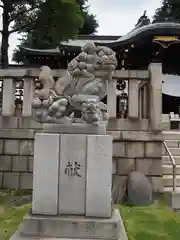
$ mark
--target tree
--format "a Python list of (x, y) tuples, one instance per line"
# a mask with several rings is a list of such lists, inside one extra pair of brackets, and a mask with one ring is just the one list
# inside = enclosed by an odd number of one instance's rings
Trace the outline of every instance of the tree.
[[(75, 5), (67, 7), (68, 2), (63, 4), (58, 0), (46, 0), (46, 2), (40, 6), (40, 12), (36, 13), (36, 17), (28, 16), (36, 20), (33, 22), (33, 30), (30, 31), (26, 30), (26, 33), (21, 40), (20, 46), (25, 46), (31, 48), (36, 48), (43, 49), (54, 48), (59, 45), (60, 42), (68, 40), (72, 38), (78, 34), (91, 34), (95, 33), (98, 26), (98, 24), (94, 15), (88, 12), (89, 8), (87, 4), (87, 0), (75, 0), (77, 5), (76, 6), (76, 10), (74, 6)], [(13, 60), (18, 62), (23, 60), (23, 54), (21, 48), (15, 50), (13, 57)], [(78, 16), (82, 17), (81, 21), (78, 21)], [(57, 9), (54, 13), (53, 9)]]
[(96, 32), (99, 25), (95, 17), (95, 15), (91, 14), (90, 15), (87, 11), (85, 12), (84, 13), (84, 22), (83, 27), (79, 29), (79, 34), (86, 34), (84, 35), (94, 34)]
[[(65, 41), (73, 37), (78, 34), (91, 34), (95, 33), (98, 26), (98, 24), (94, 15), (89, 13), (88, 10), (89, 6), (87, 4), (87, 0), (75, 0), (76, 3), (79, 9), (74, 8), (75, 12), (73, 13), (72, 5), (67, 8), (67, 4), (61, 2), (60, 4), (61, 0), (46, 0), (46, 2), (41, 6), (39, 11), (38, 16), (32, 18), (36, 19), (32, 31), (27, 31), (25, 36), (21, 40), (21, 45), (25, 45), (34, 48), (38, 48), (42, 49), (47, 48), (51, 48), (57, 46), (61, 41)], [(83, 23), (79, 24), (76, 13), (83, 18)], [(53, 10), (56, 9), (56, 11)]]
[[(74, 1), (50, 0), (46, 0), (40, 7), (39, 12), (33, 16), (34, 21), (31, 28), (26, 31), (25, 37), (21, 42), (31, 47), (41, 48), (45, 48), (54, 47), (61, 41), (65, 41), (77, 34), (78, 30), (83, 24), (83, 17), (79, 5)], [(25, 20), (29, 22), (29, 19)], [(29, 17), (32, 18), (32, 16)]]
[[(63, 37), (67, 38), (72, 35), (74, 35), (77, 31), (83, 24), (83, 20), (79, 6), (75, 0), (27, 0), (0, 0), (0, 6), (3, 11), (3, 28), (1, 32), (2, 34), (1, 57), (1, 64), (3, 68), (8, 67), (8, 57), (9, 37), (12, 33), (17, 32), (23, 32), (29, 34), (33, 40), (35, 36), (38, 37), (37, 31), (32, 31), (36, 27), (41, 34), (43, 28), (44, 30), (43, 34), (46, 30), (46, 35), (50, 42), (54, 37), (56, 28), (56, 34), (61, 31), (63, 23), (67, 21), (69, 24), (68, 28), (64, 28)], [(45, 14), (41, 14), (42, 11)], [(61, 9), (61, 12), (58, 11)], [(51, 31), (48, 30), (51, 29)]]
[[(1, 50), (1, 64), (3, 68), (7, 67), (8, 65), (8, 53), (9, 41), (9, 37), (12, 33), (20, 31), (27, 26), (23, 26), (25, 25), (20, 26), (20, 25), (15, 28), (13, 24), (15, 19), (19, 19), (23, 17), (25, 12), (29, 13), (31, 11), (35, 9), (38, 5), (40, 1), (30, 0), (25, 1), (23, 0), (0, 0), (0, 7), (2, 10), (2, 30), (0, 31), (2, 35)], [(12, 26), (11, 30), (10, 26)]]
[(83, 14), (84, 23), (82, 28), (80, 29), (79, 30), (79, 34), (83, 34), (87, 35), (92, 34), (96, 32), (99, 25), (96, 19), (96, 16), (92, 14), (89, 13), (89, 6), (87, 5), (88, 1), (86, 0), (76, 0), (77, 2), (80, 6), (81, 10)]
[(153, 22), (163, 22), (165, 21), (176, 22), (180, 23), (180, 1), (178, 0), (163, 0), (161, 7), (157, 9), (153, 18)]

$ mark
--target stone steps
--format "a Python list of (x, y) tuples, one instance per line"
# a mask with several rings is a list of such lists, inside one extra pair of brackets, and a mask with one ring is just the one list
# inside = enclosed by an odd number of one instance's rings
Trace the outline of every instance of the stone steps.
[[(178, 156), (180, 156), (180, 148), (169, 148), (169, 150), (171, 153), (173, 157)], [(165, 155), (167, 155), (166, 153)]]
[(169, 139), (166, 141), (173, 141), (171, 140), (175, 141), (179, 141), (180, 139), (180, 131), (176, 131), (178, 130), (174, 131), (164, 131), (162, 132), (163, 136), (163, 139)]
[[(176, 192), (179, 198), (180, 188), (180, 131), (163, 131), (164, 139), (169, 139), (165, 141), (176, 163)], [(173, 169), (171, 161), (163, 145), (162, 150), (162, 161), (163, 167), (162, 165), (163, 171), (163, 178), (164, 192), (172, 193), (173, 195), (173, 177), (172, 172), (173, 174)]]
[[(163, 165), (172, 165), (171, 161), (169, 157), (170, 156), (164, 156), (163, 155), (162, 160)], [(179, 165), (180, 165), (180, 156), (173, 156), (176, 164)]]
[(167, 140), (166, 142), (168, 147), (171, 148), (176, 148), (180, 147), (180, 140)]
[[(172, 164), (163, 164), (163, 175), (172, 175), (173, 173), (173, 169)], [(176, 175), (180, 175), (180, 165), (176, 165)]]
[[(173, 191), (173, 187), (164, 187), (164, 192), (172, 192)], [(176, 192), (180, 193), (178, 192), (180, 192), (180, 187), (176, 187)]]
[[(176, 187), (177, 185), (176, 191), (179, 192), (180, 192), (180, 132), (170, 132), (167, 138), (171, 140), (166, 140), (166, 143), (172, 155), (173, 156), (177, 166), (176, 167), (176, 183), (177, 181)], [(163, 158), (162, 156), (163, 170), (163, 177), (164, 191), (167, 192), (172, 192), (173, 190), (173, 177), (172, 172), (173, 174), (173, 169), (171, 161), (163, 146), (163, 152), (162, 150)], [(167, 135), (167, 132), (166, 133)]]
[[(171, 175), (164, 175), (163, 178), (163, 183), (164, 187), (172, 187), (173, 185), (173, 176)], [(176, 175), (176, 186), (179, 187), (180, 187), (180, 175)]]
[[(180, 156), (180, 147), (169, 147), (167, 143), (167, 145), (170, 151), (173, 156)], [(162, 151), (163, 156), (167, 156), (168, 155), (167, 152), (163, 146)]]
[[(170, 156), (164, 156), (163, 155), (162, 160), (163, 165), (172, 165), (171, 161), (169, 157)], [(176, 164), (179, 165), (180, 165), (180, 156), (173, 156)]]

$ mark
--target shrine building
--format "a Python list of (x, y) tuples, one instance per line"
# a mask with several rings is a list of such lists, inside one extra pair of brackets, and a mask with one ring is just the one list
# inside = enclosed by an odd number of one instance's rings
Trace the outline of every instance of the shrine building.
[[(60, 68), (65, 69), (71, 60), (80, 53), (82, 47), (88, 42), (92, 42), (98, 45), (106, 46), (112, 49), (116, 52), (118, 63), (117, 69), (134, 70), (147, 70), (150, 63), (162, 63), (163, 75), (162, 83), (163, 89), (162, 100), (162, 110), (163, 114), (169, 114), (170, 112), (179, 113), (180, 101), (180, 62), (179, 58), (180, 54), (180, 24), (168, 22), (149, 24), (144, 24), (141, 22), (130, 32), (123, 36), (110, 36), (88, 35), (82, 35), (78, 36), (74, 39), (67, 42), (62, 42), (56, 49), (42, 49), (20, 48), (24, 53), (23, 59), (19, 59), (19, 62), (23, 62), (34, 67), (38, 67), (46, 64), (52, 68)], [(117, 90), (121, 90), (125, 94), (127, 86), (125, 82), (118, 83)]]

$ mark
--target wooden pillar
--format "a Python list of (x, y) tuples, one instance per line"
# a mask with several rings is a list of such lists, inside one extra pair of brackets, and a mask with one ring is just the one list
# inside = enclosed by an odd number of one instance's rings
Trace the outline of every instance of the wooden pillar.
[(3, 81), (3, 95), (2, 112), (2, 116), (12, 116), (14, 115), (15, 105), (15, 86), (13, 78), (7, 78), (9, 79), (4, 78)]
[(116, 118), (116, 103), (117, 105), (116, 98), (116, 86), (117, 82), (116, 79), (112, 79), (112, 75), (110, 72), (108, 79), (107, 96), (107, 105), (108, 111), (110, 118)]
[(34, 83), (33, 79), (29, 78), (25, 78), (24, 81), (24, 87), (23, 104), (23, 109), (22, 113), (23, 117), (30, 117), (32, 114), (32, 103), (34, 92)]
[(162, 65), (159, 63), (151, 63), (149, 67), (150, 79), (150, 92), (149, 90), (150, 98), (150, 127), (152, 131), (161, 131), (162, 129), (162, 87)]

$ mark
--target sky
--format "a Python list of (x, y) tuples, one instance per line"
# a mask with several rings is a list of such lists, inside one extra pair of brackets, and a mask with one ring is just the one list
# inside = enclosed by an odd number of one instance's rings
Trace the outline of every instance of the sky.
[[(154, 10), (161, 6), (161, 0), (89, 0), (88, 2), (90, 6), (90, 12), (96, 15), (96, 17), (99, 23), (99, 26), (97, 34), (102, 35), (123, 35), (129, 32), (133, 28), (139, 17), (143, 14), (144, 10), (147, 10), (147, 15), (151, 18), (154, 14)], [(10, 36), (9, 49), (9, 56), (11, 60), (13, 50), (18, 45), (20, 36), (14, 34)]]

